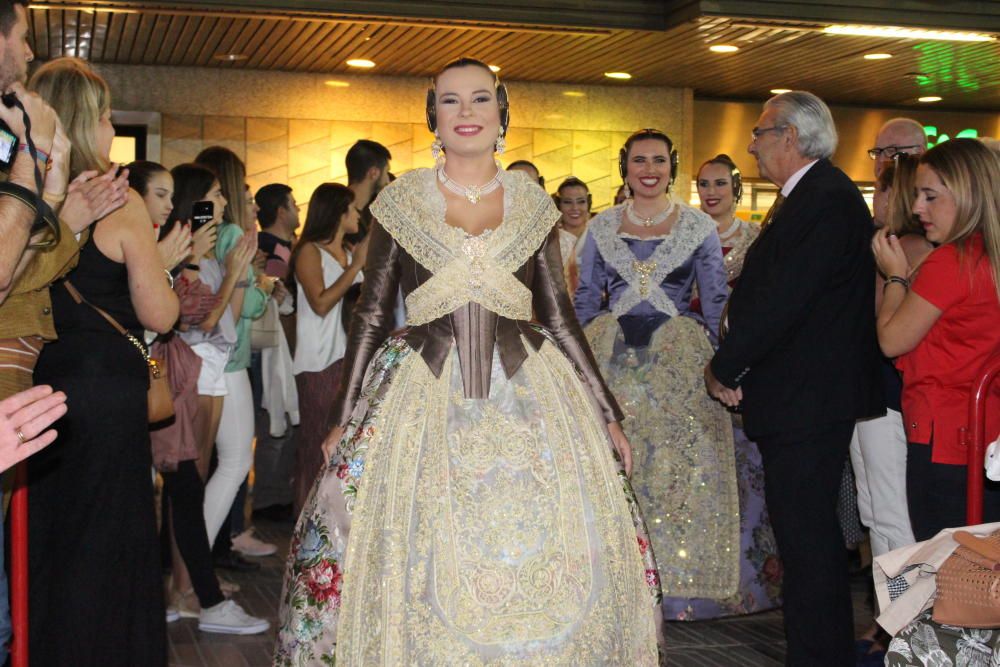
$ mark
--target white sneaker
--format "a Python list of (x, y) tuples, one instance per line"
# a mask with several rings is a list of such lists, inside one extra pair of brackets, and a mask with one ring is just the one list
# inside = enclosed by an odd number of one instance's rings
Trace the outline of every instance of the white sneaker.
[(201, 611), (198, 628), (203, 632), (212, 633), (243, 635), (259, 634), (267, 631), (271, 625), (267, 620), (250, 616), (238, 604), (231, 600), (226, 600), (214, 606)]
[(253, 536), (253, 528), (249, 528), (242, 533), (232, 539), (232, 550), (248, 557), (264, 557), (274, 555), (277, 551), (277, 546), (273, 544), (264, 542), (258, 539)]
[(168, 624), (173, 623), (181, 619), (179, 612), (175, 608), (171, 607), (166, 607), (166, 623)]

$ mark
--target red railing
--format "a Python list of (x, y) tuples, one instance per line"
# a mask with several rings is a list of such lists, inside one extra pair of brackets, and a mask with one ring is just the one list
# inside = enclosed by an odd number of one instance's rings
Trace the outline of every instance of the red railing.
[(987, 403), (991, 386), (1000, 374), (1000, 350), (987, 361), (981, 369), (970, 396), (968, 425), (963, 434), (968, 456), (967, 473), (967, 525), (977, 525), (983, 523), (984, 463), (985, 459), (986, 438), (998, 435), (987, 433), (986, 428)]
[(11, 525), (10, 534), (10, 587), (12, 634), (10, 657), (12, 667), (28, 667), (28, 544), (27, 465), (22, 461), (16, 468), (14, 487), (9, 512)]

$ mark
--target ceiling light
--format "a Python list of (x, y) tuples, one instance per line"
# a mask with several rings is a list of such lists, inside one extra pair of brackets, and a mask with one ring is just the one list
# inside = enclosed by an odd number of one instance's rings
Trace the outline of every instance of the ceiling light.
[(213, 57), (214, 60), (224, 62), (235, 62), (249, 59), (247, 55), (238, 53), (228, 53), (226, 54), (215, 54)]
[(366, 59), (350, 59), (346, 61), (347, 65), (351, 67), (369, 69), (375, 67), (375, 63), (373, 61)]
[(925, 96), (918, 98), (918, 101), (922, 103), (930, 103), (942, 101), (942, 98), (938, 96)]
[(335, 80), (328, 80), (324, 82), (326, 86), (337, 88), (345, 88), (350, 86), (350, 83), (345, 81)]
[(727, 45), (722, 44), (718, 45), (713, 45), (709, 47), (709, 50), (716, 53), (732, 53), (738, 51), (740, 47), (733, 45)]
[(587, 96), (584, 92), (572, 90), (567, 90), (562, 93), (563, 96), (575, 98), (581, 98)]
[(782, 88), (772, 88), (774, 89), (770, 89), (770, 93), (777, 95), (783, 94), (785, 93), (792, 92), (792, 89)]
[(492, 72), (497, 73), (501, 71), (501, 67), (500, 67), (496, 65), (488, 65), (488, 67)]
[(626, 72), (605, 72), (604, 76), (608, 78), (622, 80), (627, 80), (632, 78), (632, 75)]
[(892, 54), (886, 53), (870, 53), (864, 55), (863, 58), (867, 60), (883, 60), (893, 58)]
[(945, 41), (980, 42), (995, 41), (995, 37), (989, 34), (968, 32), (934, 30), (888, 26), (840, 25), (831, 25), (823, 29), (824, 33), (839, 35), (905, 39), (915, 39)]

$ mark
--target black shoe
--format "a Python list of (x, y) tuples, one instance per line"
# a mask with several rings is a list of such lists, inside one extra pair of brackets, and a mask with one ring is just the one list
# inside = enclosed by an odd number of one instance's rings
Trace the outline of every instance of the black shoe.
[(241, 556), (233, 552), (230, 552), (223, 556), (216, 556), (213, 560), (214, 567), (221, 569), (239, 572), (250, 572), (259, 570), (261, 566), (259, 563), (253, 562), (245, 559)]
[(255, 520), (264, 520), (276, 522), (289, 522), (294, 520), (292, 504), (277, 504), (252, 510), (252, 518)]

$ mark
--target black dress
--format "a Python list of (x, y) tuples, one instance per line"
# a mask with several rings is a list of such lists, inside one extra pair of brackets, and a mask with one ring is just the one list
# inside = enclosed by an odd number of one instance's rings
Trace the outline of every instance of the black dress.
[[(167, 663), (165, 613), (156, 535), (147, 411), (148, 371), (139, 350), (87, 305), (74, 303), (61, 282), (51, 287), (53, 314), (59, 341), (45, 345), (35, 372), (36, 384), (47, 383), (67, 394), (68, 414), (56, 424), (59, 436), (56, 442), (29, 460), (29, 532), (30, 658), (32, 666), (156, 667)], [(141, 340), (143, 331), (130, 300), (126, 265), (108, 259), (91, 240), (82, 248), (78, 266), (68, 278), (87, 300), (104, 309)]]

